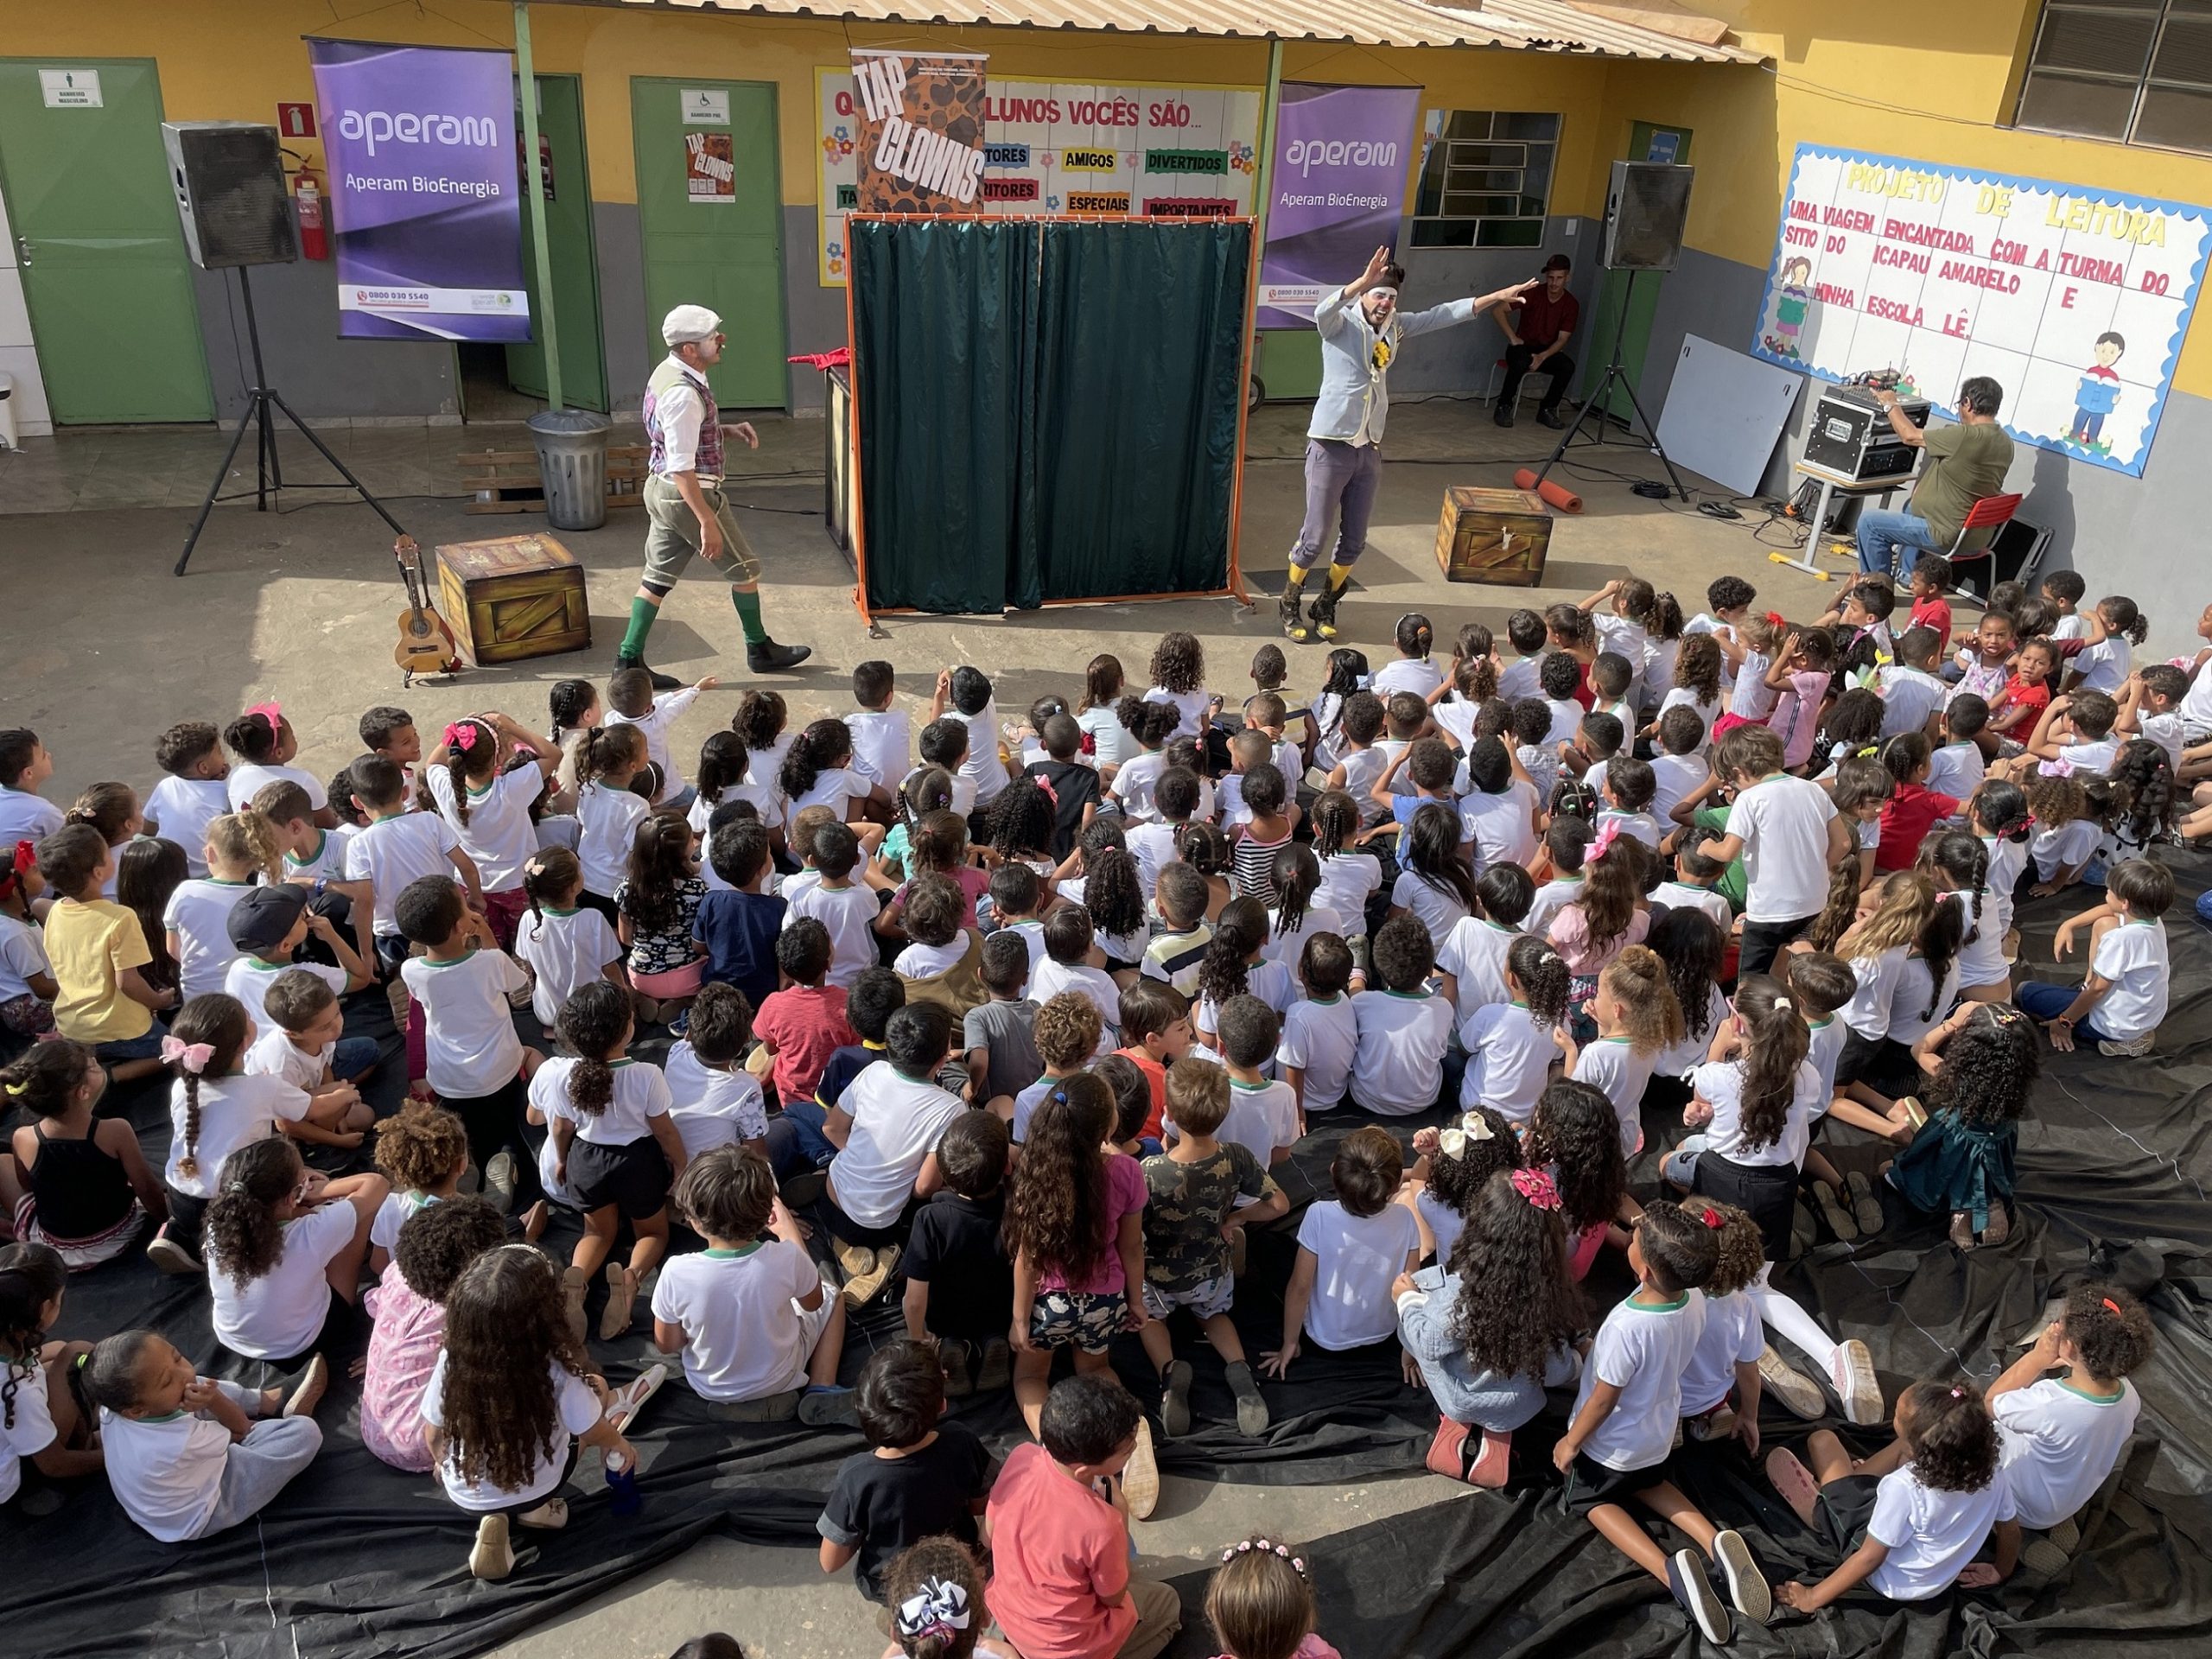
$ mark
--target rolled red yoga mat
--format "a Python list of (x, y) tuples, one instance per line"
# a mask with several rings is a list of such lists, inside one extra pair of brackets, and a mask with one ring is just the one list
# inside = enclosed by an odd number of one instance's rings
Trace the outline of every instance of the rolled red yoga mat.
[(1516, 486), (1525, 491), (1535, 491), (1549, 505), (1565, 512), (1579, 514), (1584, 510), (1581, 498), (1561, 486), (1546, 480), (1540, 483), (1535, 472), (1525, 467), (1516, 471), (1514, 480)]

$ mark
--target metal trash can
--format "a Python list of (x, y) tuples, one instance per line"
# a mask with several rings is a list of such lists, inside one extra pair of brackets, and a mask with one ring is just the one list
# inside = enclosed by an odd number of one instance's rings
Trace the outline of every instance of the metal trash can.
[(542, 410), (528, 421), (539, 461), (549, 521), (555, 529), (577, 531), (601, 528), (607, 518), (607, 456), (611, 423), (606, 416), (590, 410)]

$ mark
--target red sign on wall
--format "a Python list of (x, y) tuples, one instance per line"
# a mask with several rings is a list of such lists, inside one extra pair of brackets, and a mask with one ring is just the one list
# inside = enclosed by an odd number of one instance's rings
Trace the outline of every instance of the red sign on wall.
[(281, 136), (289, 138), (311, 138), (317, 136), (314, 105), (305, 102), (279, 102), (277, 105), (277, 125)]

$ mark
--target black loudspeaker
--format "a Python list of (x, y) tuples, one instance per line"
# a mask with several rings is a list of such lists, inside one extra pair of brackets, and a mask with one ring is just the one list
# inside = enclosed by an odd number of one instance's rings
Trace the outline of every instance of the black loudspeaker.
[(1677, 264), (1682, 242), (1694, 169), (1685, 165), (1615, 161), (1611, 168), (1600, 264), (1608, 269), (1669, 270)]
[(188, 252), (194, 263), (204, 270), (295, 262), (298, 257), (294, 216), (279, 154), (278, 136), (273, 126), (228, 122), (163, 123), (163, 140)]

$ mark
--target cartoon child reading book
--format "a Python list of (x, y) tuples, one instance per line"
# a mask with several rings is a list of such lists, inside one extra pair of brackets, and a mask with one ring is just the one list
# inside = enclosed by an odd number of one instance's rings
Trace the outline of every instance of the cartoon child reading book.
[(2126, 343), (2120, 334), (2109, 331), (2098, 335), (2094, 346), (2095, 362), (2084, 371), (2076, 390), (2075, 404), (2069, 429), (2069, 439), (2086, 447), (2098, 443), (2105, 418), (2113, 411), (2120, 396), (2121, 382), (2113, 365), (2124, 353)]
[(1784, 264), (1777, 299), (1774, 332), (1767, 336), (1764, 342), (1769, 351), (1794, 359), (1802, 358), (1798, 340), (1813, 298), (1811, 282), (1812, 265), (1804, 256), (1794, 256)]

